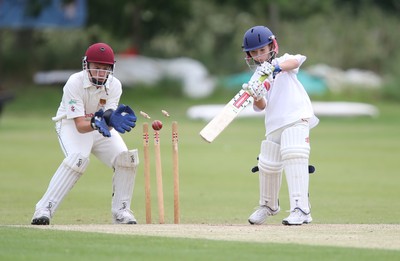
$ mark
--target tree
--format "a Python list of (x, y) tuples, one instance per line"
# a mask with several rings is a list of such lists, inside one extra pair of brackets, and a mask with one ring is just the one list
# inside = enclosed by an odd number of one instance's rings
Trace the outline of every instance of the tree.
[(154, 0), (150, 1), (144, 0), (121, 0), (117, 1), (101, 0), (88, 0), (88, 7), (89, 13), (88, 26), (96, 24), (110, 32), (116, 37), (121, 39), (130, 37), (131, 41), (133, 47), (140, 51), (146, 43), (159, 33), (169, 32), (173, 33), (181, 31), (185, 25), (185, 20), (190, 18), (190, 1), (182, 0), (169, 1), (159, 0)]

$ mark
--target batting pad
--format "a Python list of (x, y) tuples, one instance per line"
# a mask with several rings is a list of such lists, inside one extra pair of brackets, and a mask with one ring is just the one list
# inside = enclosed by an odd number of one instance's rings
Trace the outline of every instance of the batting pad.
[(86, 169), (89, 163), (89, 159), (78, 153), (76, 154), (72, 154), (66, 157), (61, 164), (53, 176), (50, 182), (47, 190), (42, 198), (36, 205), (36, 210), (42, 208), (48, 208), (52, 217), (56, 210), (64, 198), (73, 187), (79, 179)]
[(119, 154), (116, 158), (114, 165), (113, 187), (112, 208), (112, 212), (116, 213), (120, 210), (125, 208), (130, 209), (131, 202), (135, 180), (136, 172), (137, 167), (139, 162), (138, 152), (136, 148), (135, 150), (126, 151)]
[(279, 194), (281, 186), (283, 165), (281, 161), (280, 149), (280, 145), (270, 141), (264, 140), (261, 145), (258, 165), (259, 169), (260, 202), (259, 200), (259, 205), (265, 205), (269, 207), (273, 210), (279, 210)]
[(310, 146), (308, 142), (309, 129), (302, 125), (298, 125), (287, 129), (282, 134), (281, 152), (288, 186), (290, 201), (290, 210), (292, 211), (297, 207), (301, 209), (306, 213), (310, 212), (308, 193), (309, 185), (308, 163), (310, 151)]

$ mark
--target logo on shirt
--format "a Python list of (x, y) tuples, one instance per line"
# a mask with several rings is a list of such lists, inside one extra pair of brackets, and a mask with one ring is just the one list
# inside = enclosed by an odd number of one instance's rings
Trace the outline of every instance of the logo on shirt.
[(73, 104), (77, 104), (77, 100), (72, 99), (67, 103), (71, 105)]
[(70, 110), (73, 112), (75, 112), (75, 106), (70, 106)]

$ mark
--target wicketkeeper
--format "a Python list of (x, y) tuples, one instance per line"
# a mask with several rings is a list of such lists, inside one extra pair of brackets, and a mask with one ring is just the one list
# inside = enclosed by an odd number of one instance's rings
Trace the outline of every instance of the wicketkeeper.
[(63, 96), (56, 115), (53, 119), (56, 123), (56, 130), (61, 148), (65, 156), (64, 159), (52, 178), (46, 192), (36, 205), (36, 209), (31, 222), (32, 225), (49, 225), (51, 219), (65, 197), (85, 171), (89, 163), (89, 157), (91, 153), (113, 170), (111, 211), (114, 223), (123, 224), (136, 224), (136, 220), (130, 208), (135, 179), (136, 169), (139, 162), (137, 150), (129, 150), (119, 133), (128, 132), (135, 127), (136, 117), (134, 111), (128, 106), (118, 104), (122, 93), (122, 87), (120, 81), (113, 76), (115, 62), (113, 49), (105, 43), (95, 43), (88, 48), (83, 59), (83, 70), (70, 76), (63, 89)]
[[(304, 88), (297, 78), (298, 69), (307, 58), (299, 54), (295, 55), (285, 54), (278, 58), (278, 44), (273, 33), (266, 26), (256, 26), (251, 28), (244, 34), (243, 49), (246, 55), (246, 61), (250, 68), (254, 68), (255, 72), (249, 82), (242, 87), (254, 97), (253, 108), (257, 111), (265, 110), (266, 139), (262, 141), (258, 164), (259, 172), (259, 188), (260, 192), (259, 207), (248, 219), (249, 223), (259, 225), (265, 222), (267, 217), (275, 215), (280, 211), (279, 198), (283, 170), (285, 171), (290, 201), (290, 215), (281, 221), (285, 225), (301, 225), (312, 221), (309, 199), (309, 181), (308, 164), (310, 152), (310, 129), (316, 126), (319, 121), (314, 114), (310, 99)], [(265, 81), (259, 81), (260, 76), (269, 76)]]

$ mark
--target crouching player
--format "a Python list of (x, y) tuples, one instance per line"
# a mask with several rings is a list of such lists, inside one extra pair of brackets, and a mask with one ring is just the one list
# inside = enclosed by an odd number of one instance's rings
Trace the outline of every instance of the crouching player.
[(136, 169), (139, 162), (137, 150), (129, 150), (119, 133), (128, 132), (135, 127), (136, 117), (134, 111), (128, 106), (118, 105), (122, 92), (121, 82), (113, 76), (115, 60), (113, 50), (109, 45), (102, 43), (95, 43), (88, 48), (83, 59), (83, 70), (70, 76), (63, 89), (63, 96), (56, 115), (53, 119), (56, 123), (56, 130), (61, 148), (65, 157), (49, 183), (47, 190), (37, 204), (31, 223), (33, 225), (49, 225), (51, 219), (65, 197), (85, 171), (89, 163), (89, 157), (91, 153), (113, 170), (111, 210), (113, 222), (120, 224), (136, 224), (136, 220), (130, 208), (134, 185)]

